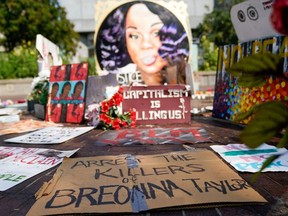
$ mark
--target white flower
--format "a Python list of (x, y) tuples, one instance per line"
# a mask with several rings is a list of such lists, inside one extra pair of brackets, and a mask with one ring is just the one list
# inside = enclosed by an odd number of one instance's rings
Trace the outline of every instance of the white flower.
[(49, 79), (50, 75), (50, 70), (43, 70), (39, 72), (38, 75), (42, 80)]
[(31, 88), (33, 91), (38, 82), (40, 82), (41, 78), (40, 80), (40, 77), (35, 77), (32, 82), (31, 84)]

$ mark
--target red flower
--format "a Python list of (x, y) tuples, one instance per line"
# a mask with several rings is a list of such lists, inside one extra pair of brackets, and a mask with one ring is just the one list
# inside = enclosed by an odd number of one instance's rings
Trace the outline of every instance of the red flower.
[(130, 124), (131, 129), (132, 128), (136, 127), (136, 121), (132, 121)]
[(112, 127), (116, 130), (120, 129), (120, 119), (119, 118), (115, 118), (112, 123)]
[(105, 124), (110, 125), (112, 122), (111, 118), (107, 115), (102, 113), (102, 114), (99, 115), (100, 120), (104, 122)]
[(288, 0), (275, 0), (273, 6), (273, 10), (271, 16), (271, 20), (274, 27), (277, 31), (283, 34), (288, 35)]
[(101, 112), (107, 113), (109, 110), (109, 106), (107, 102), (105, 101), (104, 100), (101, 104)]
[(125, 89), (121, 86), (120, 85), (118, 92), (118, 93), (123, 94), (124, 90)]
[(113, 107), (115, 105), (115, 101), (113, 97), (108, 101), (108, 103), (109, 107)]
[(115, 103), (118, 107), (120, 105), (123, 99), (123, 95), (118, 92), (114, 94), (113, 97)]
[(130, 108), (129, 110), (130, 114), (130, 117), (132, 121), (136, 121), (136, 111), (134, 109)]
[(128, 127), (129, 126), (127, 121), (124, 120), (122, 121), (121, 122), (122, 127)]
[(135, 109), (131, 109), (127, 112), (123, 114), (119, 114), (117, 111), (117, 106), (119, 106), (123, 100), (123, 91), (124, 91), (123, 87), (119, 87), (119, 91), (115, 93), (110, 100), (103, 101), (101, 104), (100, 114), (99, 116), (100, 122), (103, 126), (103, 129), (113, 129), (117, 130), (121, 128), (122, 127), (135, 127), (136, 125), (136, 113)]

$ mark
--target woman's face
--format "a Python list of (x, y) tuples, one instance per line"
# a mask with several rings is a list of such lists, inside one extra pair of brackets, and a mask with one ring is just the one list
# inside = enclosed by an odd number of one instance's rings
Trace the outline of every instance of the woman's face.
[(158, 51), (161, 46), (161, 43), (158, 34), (163, 25), (163, 23), (158, 16), (154, 14), (148, 9), (146, 5), (140, 3), (134, 5), (128, 10), (126, 20), (126, 39), (127, 49), (131, 59), (137, 66), (140, 71), (146, 73), (156, 73), (160, 71), (168, 62), (159, 56)]
[(56, 96), (58, 91), (59, 87), (58, 85), (53, 85), (51, 93), (52, 98)]
[(68, 95), (70, 91), (71, 86), (69, 85), (65, 85), (63, 91), (63, 95), (68, 96)]
[(80, 84), (76, 86), (75, 91), (75, 96), (78, 96), (76, 97), (80, 96), (83, 88), (82, 84)]

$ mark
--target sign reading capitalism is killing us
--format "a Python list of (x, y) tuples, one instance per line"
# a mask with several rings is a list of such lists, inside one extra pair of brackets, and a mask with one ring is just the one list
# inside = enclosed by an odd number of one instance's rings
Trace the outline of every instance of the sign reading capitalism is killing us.
[(137, 212), (146, 211), (152, 209), (176, 206), (182, 206), (202, 204), (210, 204), (257, 203), (262, 204), (268, 202), (260, 195), (243, 179), (238, 174), (232, 170), (214, 153), (208, 150), (201, 150), (193, 152), (174, 152), (165, 154), (151, 155), (132, 155), (102, 156), (83, 158), (65, 159), (49, 183), (43, 185), (37, 194), (37, 201), (27, 214), (29, 216), (43, 214), (43, 215), (62, 214), (129, 212)]
[(123, 95), (124, 99), (122, 105), (123, 111), (129, 111), (130, 107), (136, 109), (136, 118), (137, 124), (160, 124), (183, 123), (190, 123), (191, 116), (190, 115), (191, 106), (190, 101), (190, 90), (184, 85), (169, 85), (165, 86), (136, 86), (124, 87), (124, 93)]

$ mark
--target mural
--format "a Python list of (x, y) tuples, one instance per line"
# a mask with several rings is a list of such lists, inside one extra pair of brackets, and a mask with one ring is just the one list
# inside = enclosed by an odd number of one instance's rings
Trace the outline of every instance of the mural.
[[(213, 107), (213, 117), (225, 120), (231, 121), (241, 112), (245, 112), (255, 105), (263, 102), (277, 100), (288, 101), (288, 84), (287, 79), (278, 77), (271, 76), (267, 78), (266, 82), (263, 86), (259, 87), (248, 88), (240, 87), (237, 82), (237, 79), (232, 77), (226, 72), (226, 68), (233, 64), (235, 62), (246, 56), (261, 52), (269, 52), (278, 54), (284, 57), (283, 68), (283, 72), (286, 77), (288, 72), (288, 37), (280, 36), (273, 37), (231, 45), (226, 45), (219, 48), (218, 66), (217, 69), (215, 91)], [(248, 123), (246, 121), (242, 123)]]
[[(122, 1), (122, 4), (115, 6), (113, 10), (106, 12), (106, 15), (96, 31), (95, 38), (95, 48), (97, 61), (100, 71), (106, 73), (112, 73), (117, 74), (119, 84), (128, 84), (132, 82), (140, 82), (147, 85), (160, 85), (165, 83), (172, 84), (186, 83), (185, 78), (185, 64), (188, 60), (190, 56), (189, 46), (191, 39), (191, 32), (187, 30), (185, 24), (178, 19), (178, 16), (183, 16), (183, 14), (176, 14), (165, 7), (155, 2), (149, 1)], [(96, 5), (96, 11), (100, 6), (103, 13), (102, 5)], [(105, 4), (113, 4), (108, 0)]]

